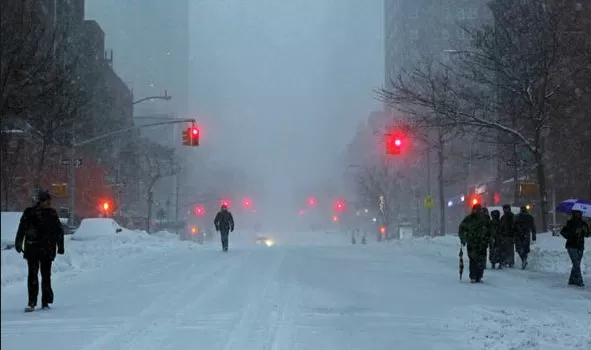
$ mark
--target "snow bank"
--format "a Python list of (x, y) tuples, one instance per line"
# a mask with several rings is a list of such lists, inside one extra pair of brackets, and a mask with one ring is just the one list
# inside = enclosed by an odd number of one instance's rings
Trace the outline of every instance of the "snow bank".
[(576, 349), (589, 349), (590, 345), (589, 338), (589, 322), (583, 322), (572, 319), (572, 315), (564, 314), (559, 310), (548, 311), (543, 308), (539, 310), (527, 309), (512, 306), (505, 308), (478, 307), (455, 310), (459, 320), (463, 320), (463, 324), (468, 342), (473, 349), (505, 350), (509, 349), (532, 350), (545, 349), (549, 350)]
[[(144, 231), (135, 231), (124, 229), (120, 233), (109, 235), (102, 233), (89, 234), (82, 239), (75, 236), (79, 233), (65, 237), (65, 246), (66, 254), (62, 256), (57, 256), (53, 265), (53, 272), (70, 272), (75, 273), (92, 269), (100, 268), (124, 259), (136, 257), (141, 254), (158, 252), (169, 249), (192, 249), (195, 245), (189, 245), (184, 242), (179, 241), (177, 235), (161, 233), (157, 236), (149, 235)], [(2, 287), (19, 281), (23, 281), (26, 277), (26, 264), (21, 255), (13, 249), (1, 251), (1, 283)]]
[(15, 238), (18, 228), (22, 212), (0, 212), (0, 240), (2, 248), (14, 245)]
[[(546, 272), (551, 272), (569, 275), (572, 266), (567, 252), (565, 248), (565, 239), (560, 236), (552, 236), (550, 233), (538, 235), (536, 244), (533, 245), (530, 255), (528, 268), (535, 271)], [(582, 271), (585, 276), (591, 274), (591, 252), (588, 248), (584, 254), (582, 265)], [(587, 245), (591, 244), (591, 240), (587, 239)]]
[[(560, 236), (552, 236), (551, 233), (543, 233), (537, 235), (537, 242), (532, 245), (529, 259), (528, 270), (547, 273), (570, 274), (571, 262), (567, 252), (564, 246), (566, 241)], [(390, 241), (396, 245), (400, 245), (406, 249), (418, 249), (421, 254), (427, 254), (436, 256), (457, 257), (460, 245), (458, 237), (456, 236), (447, 235), (438, 237), (417, 237), (411, 240), (399, 241)], [(584, 254), (582, 265), (582, 273), (587, 276), (591, 275), (591, 249), (587, 249)], [(587, 244), (591, 245), (591, 240), (587, 239)], [(515, 254), (516, 261), (519, 261), (518, 255)]]

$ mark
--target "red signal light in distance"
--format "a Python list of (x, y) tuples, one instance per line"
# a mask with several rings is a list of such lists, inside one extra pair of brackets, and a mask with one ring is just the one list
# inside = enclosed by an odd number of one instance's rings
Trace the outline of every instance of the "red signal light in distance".
[(335, 209), (339, 212), (343, 211), (345, 207), (345, 205), (344, 201), (339, 199), (335, 203)]
[(103, 202), (102, 207), (104, 211), (108, 211), (110, 208), (110, 206), (109, 202)]
[(196, 136), (197, 135), (199, 134), (199, 129), (196, 127), (192, 127), (191, 130), (192, 135)]
[(229, 208), (231, 203), (230, 202), (229, 200), (224, 199), (220, 201), (220, 205), (223, 206), (227, 206), (225, 207)]
[(316, 204), (316, 198), (314, 197), (309, 197), (308, 200), (308, 205), (311, 206), (315, 206)]
[(250, 199), (244, 199), (243, 202), (243, 207), (248, 209), (249, 208), (251, 207), (252, 203)]
[(198, 216), (203, 216), (205, 212), (205, 208), (201, 205), (200, 205), (195, 208), (195, 214)]

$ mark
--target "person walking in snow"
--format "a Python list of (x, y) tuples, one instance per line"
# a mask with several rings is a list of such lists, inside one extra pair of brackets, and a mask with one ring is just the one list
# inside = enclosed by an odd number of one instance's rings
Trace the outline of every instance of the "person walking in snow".
[(64, 254), (64, 232), (57, 211), (51, 207), (51, 197), (48, 191), (40, 191), (37, 196), (37, 201), (32, 207), (26, 208), (21, 217), (15, 240), (15, 248), (18, 253), (23, 253), (23, 257), (27, 260), (28, 270), (27, 286), (28, 290), (28, 304), (25, 311), (29, 312), (34, 310), (37, 304), (39, 289), (38, 273), (41, 272), (42, 309), (48, 309), (53, 302), (54, 296), (51, 285), (51, 273), (52, 263), (57, 254)]
[(511, 206), (507, 204), (502, 207), (503, 211), (503, 215), (500, 219), (500, 234), (502, 249), (502, 263), (503, 267), (514, 267), (515, 243), (515, 238), (514, 215), (511, 210)]
[[(486, 229), (489, 233), (489, 238), (490, 236), (490, 223), (491, 225), (490, 215), (487, 207), (482, 207), (481, 212), (482, 210), (483, 218), (485, 221)], [(485, 260), (484, 269), (486, 269), (487, 268), (486, 263), (486, 258)], [(490, 246), (490, 240), (487, 245), (487, 250)]]
[(499, 210), (494, 210), (490, 212), (491, 218), (489, 225), (490, 236), (491, 238), (489, 246), (489, 259), (491, 263), (493, 269), (497, 268), (502, 269), (503, 256), (502, 243), (500, 235), (500, 214)]
[(565, 247), (572, 262), (572, 266), (568, 284), (584, 287), (583, 277), (581, 271), (581, 262), (584, 254), (585, 238), (587, 237), (591, 237), (590, 229), (586, 222), (583, 221), (582, 216), (582, 212), (577, 210), (572, 210), (572, 217), (567, 222), (560, 232), (561, 235), (566, 239), (566, 243)]
[(462, 246), (466, 246), (469, 259), (469, 274), (472, 283), (481, 283), (486, 263), (487, 250), (490, 240), (489, 232), (486, 220), (484, 217), (481, 206), (477, 204), (473, 206), (471, 213), (463, 219), (459, 227), (459, 236)]
[(522, 262), (522, 269), (526, 269), (528, 262), (528, 255), (530, 251), (530, 243), (536, 241), (536, 229), (534, 219), (525, 206), (520, 206), (520, 213), (514, 217), (515, 237), (515, 248)]
[(226, 205), (222, 205), (220, 211), (215, 215), (214, 223), (216, 230), (220, 232), (221, 237), (222, 249), (224, 252), (228, 252), (229, 234), (231, 232), (233, 232), (234, 228), (234, 222), (233, 217), (231, 213), (228, 209)]

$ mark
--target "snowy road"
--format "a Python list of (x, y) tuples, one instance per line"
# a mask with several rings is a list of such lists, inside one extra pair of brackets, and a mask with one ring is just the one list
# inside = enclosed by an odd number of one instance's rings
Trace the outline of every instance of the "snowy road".
[(418, 349), (422, 350), (437, 349), (590, 349), (588, 327), (591, 316), (591, 296), (588, 290), (573, 290), (519, 271), (486, 271), (483, 286), (457, 282), (456, 256), (445, 256), (411, 246), (375, 244), (364, 246), (336, 245), (312, 246), (239, 247), (226, 254), (213, 250), (193, 251), (171, 250), (130, 259), (115, 268), (67, 279), (56, 278), (54, 289), (56, 296), (53, 311), (24, 314), (24, 286), (20, 284), (3, 289), (1, 331), (2, 349), (39, 349), (43, 348), (92, 350), (105, 349), (218, 349), (255, 350), (272, 349)]

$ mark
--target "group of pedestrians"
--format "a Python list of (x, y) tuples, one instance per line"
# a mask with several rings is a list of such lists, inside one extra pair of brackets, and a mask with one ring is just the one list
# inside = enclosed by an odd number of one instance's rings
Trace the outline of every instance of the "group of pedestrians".
[(486, 266), (487, 252), (493, 269), (513, 268), (515, 264), (514, 255), (517, 251), (522, 263), (522, 270), (527, 267), (531, 241), (536, 242), (536, 230), (533, 218), (525, 206), (521, 206), (519, 214), (513, 215), (510, 205), (503, 205), (503, 216), (498, 210), (494, 210), (489, 213), (487, 208), (475, 204), (470, 214), (461, 222), (459, 229), (459, 236), (462, 246), (466, 246), (468, 251), (470, 278), (472, 283), (481, 283)]
[[(498, 210), (494, 210), (489, 213), (487, 208), (478, 204), (473, 206), (470, 214), (463, 219), (459, 227), (459, 236), (461, 244), (467, 248), (469, 261), (469, 275), (472, 283), (481, 283), (486, 265), (487, 254), (493, 269), (513, 268), (515, 264), (515, 251), (521, 259), (521, 269), (526, 269), (528, 265), (528, 256), (531, 250), (531, 244), (536, 241), (536, 233), (535, 220), (525, 206), (521, 206), (518, 214), (513, 214), (510, 205), (502, 205), (502, 215)], [(573, 210), (571, 217), (561, 231), (562, 236), (566, 238), (566, 248), (572, 263), (572, 267), (569, 281), (569, 285), (584, 286), (580, 267), (584, 249), (584, 238), (590, 236), (589, 228), (582, 218), (582, 211)]]

